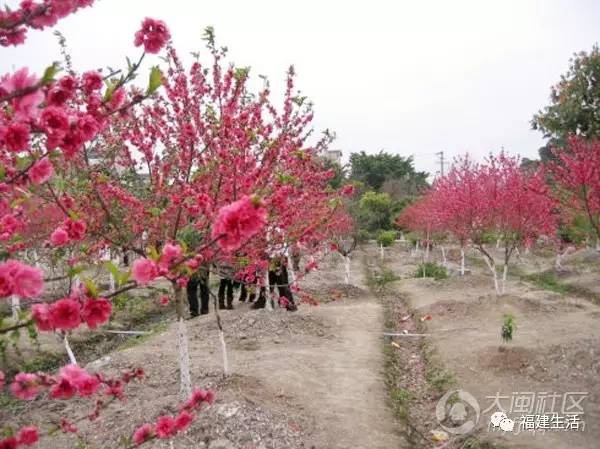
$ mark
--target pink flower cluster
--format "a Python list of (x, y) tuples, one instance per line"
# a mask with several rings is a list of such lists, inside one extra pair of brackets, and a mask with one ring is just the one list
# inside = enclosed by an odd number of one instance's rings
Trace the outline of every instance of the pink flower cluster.
[(53, 376), (42, 373), (17, 373), (9, 387), (14, 396), (22, 400), (34, 400), (39, 394), (48, 389), (50, 398), (59, 399), (70, 399), (74, 397), (89, 397), (99, 392), (102, 385), (104, 394), (121, 398), (123, 397), (123, 384), (128, 383), (134, 379), (141, 379), (144, 374), (143, 370), (137, 369), (124, 372), (120, 379), (107, 379), (101, 373), (91, 374), (84, 369), (74, 364), (63, 366), (57, 375)]
[(227, 251), (234, 251), (240, 247), (244, 242), (258, 233), (265, 226), (267, 215), (267, 211), (261, 201), (255, 198), (249, 196), (245, 196), (237, 201), (221, 208), (218, 213), (212, 228), (212, 238), (217, 239), (217, 242), (221, 248)]
[(34, 426), (27, 426), (21, 428), (16, 436), (13, 436), (0, 440), (0, 449), (17, 449), (23, 446), (30, 446), (38, 442), (39, 438), (38, 429)]
[(50, 237), (50, 242), (52, 246), (59, 247), (67, 244), (73, 240), (77, 241), (82, 240), (85, 235), (87, 228), (86, 222), (82, 219), (74, 220), (68, 217), (62, 225), (54, 230)]
[(0, 264), (0, 297), (4, 297), (12, 295), (16, 295), (22, 298), (30, 298), (35, 297), (41, 294), (44, 288), (43, 273), (40, 269), (26, 265), (18, 261), (10, 259)]
[(135, 445), (140, 445), (154, 438), (165, 439), (172, 438), (177, 434), (186, 430), (190, 425), (195, 417), (192, 412), (198, 410), (204, 404), (212, 404), (214, 400), (214, 392), (197, 389), (192, 394), (189, 400), (182, 405), (179, 414), (175, 416), (159, 416), (154, 424), (146, 423), (139, 427), (133, 434), (133, 441)]
[(32, 0), (22, 0), (20, 4), (20, 8), (15, 10), (0, 10), (0, 46), (16, 46), (25, 42), (28, 27), (39, 29), (55, 25), (59, 20), (74, 12), (80, 8), (90, 6), (94, 0), (45, 0), (41, 2), (36, 2)]
[(138, 259), (133, 263), (132, 270), (132, 277), (139, 285), (145, 285), (161, 275), (167, 275), (172, 266), (172, 264), (177, 262), (179, 258), (183, 255), (183, 250), (179, 245), (168, 243), (163, 247), (158, 263), (153, 260), (146, 258)]
[(51, 304), (46, 303), (36, 304), (32, 306), (32, 318), (40, 331), (69, 330), (77, 328), (81, 323), (85, 322), (89, 328), (94, 329), (107, 322), (110, 317), (112, 310), (112, 305), (110, 301), (104, 298), (85, 297), (82, 305), (78, 298), (74, 297), (68, 297), (58, 300)]
[(166, 44), (170, 38), (170, 33), (166, 25), (163, 21), (149, 18), (143, 20), (141, 29), (135, 33), (134, 43), (136, 47), (143, 46), (145, 51), (149, 53), (158, 53)]

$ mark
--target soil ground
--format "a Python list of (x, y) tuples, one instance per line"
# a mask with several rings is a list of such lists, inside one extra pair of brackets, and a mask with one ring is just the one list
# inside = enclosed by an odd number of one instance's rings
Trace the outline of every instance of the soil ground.
[[(149, 448), (199, 449), (238, 448), (250, 449), (287, 448), (344, 449), (356, 448), (383, 449), (406, 447), (397, 422), (387, 403), (387, 393), (383, 379), (384, 357), (381, 348), (383, 313), (382, 305), (368, 291), (364, 283), (361, 263), (353, 263), (352, 277), (357, 285), (349, 288), (341, 284), (344, 270), (335, 257), (329, 257), (324, 264), (324, 271), (309, 275), (303, 282), (305, 288), (318, 294), (322, 303), (316, 307), (302, 305), (296, 314), (279, 309), (273, 312), (249, 310), (248, 305), (237, 303), (234, 311), (221, 311), (228, 347), (231, 376), (222, 379), (222, 357), (214, 315), (203, 316), (187, 321), (193, 383), (199, 387), (216, 389), (217, 402), (204, 412), (184, 435), (174, 440), (172, 445), (159, 441), (148, 444)], [(143, 366), (148, 377), (142, 384), (129, 387), (127, 403), (111, 405), (92, 426), (83, 421), (79, 428), (91, 448), (111, 448), (116, 446), (119, 435), (130, 435), (134, 428), (160, 414), (173, 414), (179, 401), (175, 323), (171, 321), (164, 331), (126, 349), (113, 352), (90, 365), (109, 373), (136, 366)], [(89, 404), (37, 400), (13, 411), (15, 421), (41, 423), (51, 414), (76, 415), (89, 411)], [(42, 442), (44, 448), (65, 448), (70, 436), (59, 436)]]
[[(414, 252), (404, 244), (395, 244), (380, 261), (379, 250), (370, 244), (353, 254), (351, 278), (354, 286), (344, 286), (341, 258), (330, 254), (302, 281), (303, 287), (321, 302), (316, 308), (303, 303), (298, 312), (251, 310), (247, 304), (235, 303), (236, 310), (221, 312), (229, 353), (230, 377), (222, 377), (222, 356), (214, 314), (188, 320), (192, 378), (196, 386), (216, 390), (216, 404), (202, 412), (189, 430), (171, 442), (155, 441), (144, 447), (159, 449), (238, 449), (313, 448), (317, 449), (478, 448), (597, 448), (600, 440), (600, 308), (593, 300), (600, 261), (593, 251), (573, 254), (563, 261), (566, 271), (555, 276), (550, 289), (525, 280), (530, 275), (554, 269), (551, 251), (523, 255), (509, 275), (506, 296), (494, 296), (491, 276), (476, 254), (468, 252), (469, 276), (457, 276), (458, 250), (448, 249), (449, 279), (440, 280), (412, 278), (424, 254)], [(172, 318), (164, 318), (151, 336), (128, 340), (116, 346), (107, 344), (80, 356), (80, 361), (111, 374), (130, 367), (143, 366), (148, 376), (143, 383), (130, 385), (127, 402), (111, 404), (94, 425), (83, 422), (78, 426), (89, 448), (116, 448), (120, 435), (130, 436), (133, 429), (161, 414), (175, 414), (180, 400), (175, 324)], [(488, 430), (494, 395), (507, 396), (500, 404), (508, 410), (511, 399), (534, 393), (538, 399), (542, 393), (563, 395), (570, 392), (586, 393), (581, 418), (586, 423), (585, 431), (522, 432), (518, 435)], [(0, 423), (46, 423), (49, 416), (88, 414), (92, 405), (81, 401), (49, 402), (42, 398), (26, 404), (4, 398), (0, 412)], [(434, 433), (457, 424), (449, 420), (438, 422), (435, 406), (446, 391), (464, 390), (473, 396), (482, 410), (475, 430), (466, 435)], [(502, 343), (500, 336), (501, 317), (508, 312), (516, 317), (517, 329), (512, 343)], [(60, 435), (40, 442), (40, 447), (55, 449), (75, 446), (73, 436)], [(421, 336), (384, 336), (383, 332), (427, 335)], [(439, 260), (441, 254), (436, 248), (429, 257)], [(53, 344), (53, 351), (63, 350), (60, 344)], [(508, 413), (511, 418), (518, 419), (518, 413)], [(156, 314), (152, 311), (152, 322), (155, 327)], [(448, 408), (457, 400), (451, 396)]]
[[(406, 249), (389, 252), (383, 265), (406, 279), (394, 283), (393, 288), (407, 304), (415, 319), (421, 323), (421, 331), (430, 335), (423, 338), (428, 348), (432, 348), (443, 369), (451, 374), (454, 388), (467, 391), (477, 399), (482, 411), (477, 432), (483, 439), (511, 448), (598, 448), (600, 439), (600, 330), (599, 326), (600, 308), (592, 301), (576, 296), (543, 289), (510, 273), (530, 273), (553, 268), (553, 259), (535, 254), (523, 255), (516, 262), (516, 269), (510, 271), (505, 295), (498, 297), (494, 294), (491, 274), (473, 253), (468, 259), (471, 275), (458, 277), (458, 251), (454, 251), (456, 257), (448, 262), (452, 275), (445, 280), (406, 278), (415, 271), (424, 254), (413, 254)], [(555, 412), (563, 416), (562, 403), (567, 393), (585, 393), (582, 403), (584, 414), (579, 416), (585, 423), (585, 431), (522, 431), (516, 436), (520, 416), (550, 413), (550, 395), (557, 394)], [(576, 286), (588, 285), (591, 277), (596, 273), (594, 287), (598, 289), (597, 264), (598, 256), (590, 249), (568, 257), (563, 263), (569, 274), (561, 277), (561, 285), (553, 285), (553, 290), (560, 290), (564, 278)], [(517, 422), (514, 433), (488, 430), (490, 415), (498, 410), (493, 399), (497, 394), (507, 397), (499, 401), (509, 417)], [(502, 343), (500, 332), (504, 314), (511, 314), (516, 318), (517, 329), (512, 343)], [(544, 412), (535, 411), (545, 396), (547, 401)], [(430, 255), (439, 261), (441, 252), (437, 250)], [(572, 404), (569, 396), (567, 405)]]

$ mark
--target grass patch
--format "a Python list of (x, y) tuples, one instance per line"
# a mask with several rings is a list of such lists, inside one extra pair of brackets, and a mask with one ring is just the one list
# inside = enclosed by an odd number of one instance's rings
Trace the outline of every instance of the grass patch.
[(523, 280), (532, 283), (541, 289), (552, 291), (559, 294), (576, 296), (593, 302), (600, 305), (600, 294), (599, 294), (584, 287), (564, 283), (559, 280), (554, 272), (550, 271), (546, 271), (541, 273), (527, 274), (520, 274), (519, 277)]
[(413, 275), (414, 278), (420, 278), (424, 277), (433, 278), (436, 280), (448, 279), (448, 273), (446, 268), (434, 262), (426, 262), (419, 264)]
[(396, 281), (400, 279), (400, 277), (393, 273), (394, 272), (387, 268), (382, 268), (379, 272), (374, 275), (369, 275), (367, 279), (367, 283), (369, 287), (373, 287), (380, 292), (387, 288), (389, 284)]
[(566, 285), (561, 283), (556, 277), (554, 273), (547, 271), (546, 272), (530, 274), (521, 276), (523, 280), (531, 282), (541, 289), (548, 290), (561, 294), (566, 294), (570, 293), (570, 288)]

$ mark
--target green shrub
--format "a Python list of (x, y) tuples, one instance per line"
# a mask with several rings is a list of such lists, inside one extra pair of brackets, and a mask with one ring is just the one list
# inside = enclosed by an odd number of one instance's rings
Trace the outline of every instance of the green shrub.
[(369, 240), (371, 239), (371, 235), (368, 231), (364, 229), (360, 229), (357, 234), (357, 239), (358, 243), (365, 243)]
[(513, 315), (509, 314), (505, 314), (503, 317), (503, 324), (501, 330), (501, 336), (503, 341), (508, 342), (512, 341), (514, 332), (516, 331), (516, 325), (515, 320)]
[(378, 244), (384, 246), (382, 247), (387, 247), (391, 246), (394, 242), (396, 238), (397, 234), (396, 231), (388, 231), (380, 230), (377, 235), (377, 242)]
[(420, 264), (414, 274), (414, 278), (425, 277), (432, 277), (437, 280), (446, 279), (448, 275), (446, 268), (433, 262), (426, 262)]

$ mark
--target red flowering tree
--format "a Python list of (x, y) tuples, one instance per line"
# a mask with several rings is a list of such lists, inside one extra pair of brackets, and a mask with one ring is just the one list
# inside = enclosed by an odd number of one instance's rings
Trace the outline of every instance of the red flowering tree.
[[(166, 53), (166, 73), (153, 67), (146, 90), (130, 85), (147, 53), (159, 53), (171, 38), (164, 22), (146, 18), (135, 37), (135, 45), (145, 49), (138, 61), (125, 71), (104, 75), (99, 72), (72, 73), (56, 78), (58, 67), (53, 66), (39, 79), (24, 69), (0, 78), (0, 161), (1, 165), (0, 244), (5, 261), (0, 262), (0, 297), (38, 298), (45, 289), (45, 267), (35, 267), (23, 262), (26, 249), (46, 247), (70, 266), (66, 278), (69, 294), (36, 303), (12, 325), (0, 328), (0, 335), (27, 327), (32, 331), (55, 332), (65, 335), (82, 325), (94, 329), (108, 320), (112, 311), (111, 298), (164, 277), (171, 282), (176, 303), (182, 392), (192, 398), (176, 417), (160, 417), (156, 423), (142, 426), (132, 438), (138, 445), (155, 438), (169, 438), (189, 425), (192, 410), (213, 398), (208, 392), (191, 392), (183, 290), (190, 275), (202, 264), (236, 264), (242, 256), (266, 282), (267, 255), (283, 245), (302, 244), (314, 252), (332, 227), (332, 217), (341, 206), (340, 193), (325, 186), (332, 175), (319, 164), (317, 155), (328, 146), (328, 137), (309, 146), (311, 106), (293, 93), (293, 69), (288, 74), (287, 89), (281, 112), (270, 102), (268, 84), (255, 95), (247, 89), (249, 69), (223, 65), (225, 51), (216, 47), (211, 29), (205, 34), (213, 63), (206, 67), (198, 60), (186, 71), (171, 45)], [(83, 372), (73, 364), (55, 375), (20, 373), (10, 383), (13, 393), (26, 400), (44, 391), (52, 398), (93, 397), (100, 392), (121, 398), (123, 385), (142, 373), (113, 380)], [(38, 27), (42, 16), (47, 24), (92, 1), (48, 0), (39, 4), (27, 1), (0, 24), (7, 42), (14, 45), (23, 40), (27, 27)], [(111, 268), (118, 284), (115, 291), (105, 291), (84, 275), (86, 267), (101, 266), (106, 249), (131, 251), (137, 255), (130, 273)], [(33, 437), (28, 428), (13, 445), (26, 445)], [(75, 427), (66, 420), (63, 431), (74, 431)], [(164, 94), (157, 92), (163, 84)]]
[[(496, 293), (500, 294), (504, 292), (509, 263), (514, 252), (522, 244), (528, 245), (540, 236), (554, 236), (557, 225), (554, 209), (555, 203), (547, 195), (548, 189), (541, 174), (529, 174), (521, 170), (518, 158), (510, 157), (502, 153), (497, 156), (490, 156), (484, 164), (475, 164), (466, 157), (457, 161), (446, 176), (437, 181), (424, 199), (410, 208), (400, 218), (401, 222), (409, 222), (418, 228), (422, 228), (424, 223), (432, 223), (435, 228), (449, 230), (460, 243), (462, 255), (461, 272), (464, 272), (464, 246), (469, 242), (481, 253), (493, 276)], [(485, 245), (486, 235), (491, 233), (497, 235), (504, 242), (503, 273), (501, 284), (498, 279), (495, 259), (492, 253)]]
[(547, 163), (543, 169), (544, 173), (548, 176), (554, 187), (552, 191), (553, 196), (561, 205), (568, 218), (572, 219), (579, 214), (585, 218), (598, 239), (600, 239), (600, 140), (588, 140), (572, 135), (568, 140), (568, 145), (563, 149), (555, 149), (554, 153), (558, 160)]

